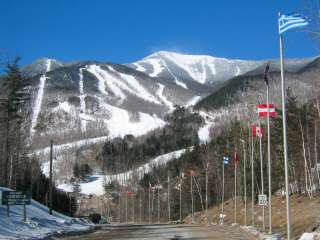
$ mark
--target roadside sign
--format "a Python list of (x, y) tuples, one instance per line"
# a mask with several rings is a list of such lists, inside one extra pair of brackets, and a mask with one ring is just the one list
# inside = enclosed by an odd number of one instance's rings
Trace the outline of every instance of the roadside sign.
[(267, 206), (268, 200), (267, 199), (267, 195), (265, 194), (259, 194), (258, 199), (260, 207), (261, 206)]
[(31, 196), (30, 192), (14, 191), (3, 191), (2, 194), (2, 205), (30, 205), (31, 203)]

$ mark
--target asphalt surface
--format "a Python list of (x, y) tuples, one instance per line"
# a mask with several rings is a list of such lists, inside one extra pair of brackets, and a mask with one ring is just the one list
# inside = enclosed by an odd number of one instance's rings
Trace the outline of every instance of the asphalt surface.
[(214, 240), (218, 239), (221, 240), (225, 239), (232, 240), (254, 240), (254, 238), (249, 234), (245, 232), (236, 226), (223, 226), (219, 225), (215, 226), (191, 225), (103, 225), (101, 229), (95, 232), (88, 234), (76, 236), (59, 238), (65, 240), (110, 240), (108, 239), (119, 240), (127, 239), (136, 240), (143, 240), (147, 239), (154, 240), (180, 240), (184, 239), (207, 240)]

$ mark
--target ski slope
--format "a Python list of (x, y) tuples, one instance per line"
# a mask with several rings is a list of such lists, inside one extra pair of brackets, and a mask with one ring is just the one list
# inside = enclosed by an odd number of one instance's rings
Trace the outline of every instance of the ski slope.
[[(88, 195), (92, 194), (93, 195), (103, 195), (104, 191), (103, 187), (105, 183), (108, 183), (112, 181), (117, 181), (123, 184), (127, 184), (125, 183), (134, 176), (137, 176), (140, 180), (145, 173), (149, 173), (152, 169), (152, 168), (162, 166), (172, 160), (180, 157), (187, 150), (183, 149), (164, 154), (159, 156), (151, 160), (147, 163), (135, 169), (125, 172), (117, 174), (105, 175), (94, 175), (89, 177), (89, 181), (80, 184), (81, 188), (81, 193)], [(57, 186), (57, 188), (66, 192), (72, 192), (74, 187), (69, 183), (62, 183)], [(192, 146), (188, 149), (192, 150)]]
[[(7, 210), (6, 206), (0, 205), (0, 240), (31, 239), (42, 239), (55, 234), (68, 233), (74, 232), (85, 231), (94, 228), (92, 224), (85, 220), (73, 218), (68, 217), (62, 214), (53, 211), (53, 215), (48, 215), (48, 208), (36, 201), (32, 200), (30, 205), (26, 206), (27, 216), (27, 221), (23, 222), (23, 206), (10, 206), (10, 217), (7, 216)], [(6, 191), (10, 189), (0, 187), (0, 194), (2, 194), (2, 191)]]

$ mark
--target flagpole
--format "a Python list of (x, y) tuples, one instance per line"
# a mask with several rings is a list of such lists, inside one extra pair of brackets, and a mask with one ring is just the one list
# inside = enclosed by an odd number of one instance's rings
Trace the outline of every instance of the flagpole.
[(191, 179), (190, 180), (190, 186), (191, 200), (191, 209), (192, 223), (194, 223), (194, 219), (193, 208), (193, 183), (192, 174), (190, 174)]
[[(269, 234), (272, 234), (272, 195), (271, 176), (271, 153), (270, 146), (271, 142), (270, 135), (270, 116), (269, 97), (269, 86), (268, 82), (266, 82), (267, 100), (267, 132), (268, 130), (267, 137), (268, 145), (267, 149), (268, 153), (268, 181), (269, 199)], [(268, 75), (264, 76), (267, 77), (267, 76)]]
[(182, 222), (182, 174), (180, 170), (180, 180), (179, 195), (179, 213), (180, 225)]
[(256, 225), (254, 223), (254, 204), (255, 200), (254, 202), (255, 197), (254, 190), (254, 155), (253, 157), (254, 153), (254, 148), (253, 143), (254, 145), (253, 136), (253, 132), (251, 127), (251, 185), (252, 201), (252, 226)]
[(222, 188), (222, 211), (221, 220), (222, 218), (221, 222), (223, 225), (224, 221), (224, 194), (225, 188), (224, 190), (225, 186), (225, 181), (224, 170), (225, 172), (224, 168), (225, 169), (224, 165), (225, 165), (224, 161), (223, 161), (222, 178), (223, 178), (222, 183), (223, 181)]
[(234, 198), (234, 224), (236, 224), (236, 220), (237, 204), (237, 194), (236, 189), (237, 191), (236, 187), (237, 183), (237, 174), (236, 176), (237, 168), (237, 164), (236, 155), (234, 160), (235, 162), (234, 174), (235, 174), (234, 180), (235, 178), (234, 191), (234, 195), (235, 193)]
[(171, 220), (171, 212), (170, 209), (171, 211), (170, 206), (170, 177), (168, 174), (168, 221), (170, 224)]
[[(286, 197), (286, 201), (287, 221), (287, 239), (290, 240), (291, 238), (291, 233), (290, 212), (290, 207), (289, 190), (288, 169), (288, 163), (287, 142), (287, 136), (286, 115), (286, 99), (284, 75), (284, 71), (283, 46), (283, 37), (281, 33), (280, 35), (280, 42), (279, 40), (280, 48), (280, 57), (281, 73), (282, 103), (282, 108), (283, 128), (283, 139), (284, 155), (285, 175), (285, 181)], [(280, 18), (280, 14), (279, 12), (279, 16)]]
[(150, 181), (149, 184), (149, 189), (148, 194), (149, 192), (148, 196), (149, 194), (148, 198), (149, 196), (149, 211), (148, 213), (149, 217), (148, 215), (149, 219), (149, 224), (151, 224), (151, 190)]
[(205, 185), (206, 191), (205, 189), (206, 193), (206, 197), (205, 195), (206, 199), (206, 219), (208, 223), (208, 163), (206, 163), (206, 166), (205, 179), (206, 182)]
[[(261, 194), (264, 194), (264, 185), (263, 168), (263, 164), (262, 147), (262, 136), (259, 137), (259, 142), (260, 158), (260, 167), (261, 183)], [(266, 207), (262, 206), (262, 215), (263, 221), (262, 230), (265, 231), (265, 208)], [(261, 123), (259, 119), (259, 127), (261, 130)]]
[(246, 180), (246, 153), (245, 144), (245, 140), (242, 141), (243, 145), (244, 162), (243, 164), (244, 170), (244, 208), (245, 206), (244, 215), (244, 224), (246, 227), (247, 223), (247, 197)]

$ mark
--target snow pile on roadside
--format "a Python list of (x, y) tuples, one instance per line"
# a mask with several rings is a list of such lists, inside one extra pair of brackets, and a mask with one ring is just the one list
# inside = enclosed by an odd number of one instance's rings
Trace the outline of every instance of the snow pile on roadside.
[[(142, 178), (144, 174), (150, 172), (153, 167), (157, 167), (162, 166), (172, 160), (180, 157), (187, 150), (183, 149), (181, 150), (175, 151), (165, 154), (159, 156), (151, 160), (147, 163), (133, 170), (129, 170), (129, 171), (117, 174), (109, 175), (94, 175), (88, 178), (88, 181), (80, 183), (81, 189), (81, 194), (91, 195), (89, 194), (98, 195), (103, 195), (104, 193), (103, 184), (113, 181), (117, 181), (123, 184), (125, 184), (127, 180), (131, 179), (135, 174), (138, 178)], [(74, 187), (69, 183), (58, 184), (57, 188), (66, 192), (72, 192)], [(192, 147), (188, 149), (192, 150)]]
[[(76, 232), (89, 230), (94, 227), (90, 222), (82, 219), (71, 218), (57, 212), (53, 211), (53, 215), (48, 215), (48, 208), (44, 206), (38, 202), (32, 200), (30, 205), (26, 206), (27, 216), (27, 221), (23, 223), (23, 206), (10, 206), (10, 217), (7, 216), (7, 210), (6, 206), (0, 205), (0, 239), (40, 239), (56, 234)], [(9, 189), (4, 188), (0, 187), (0, 192), (2, 195), (2, 191), (8, 191)]]
[(310, 233), (303, 233), (301, 237), (300, 236), (299, 240), (319, 240), (320, 238), (320, 233), (314, 232)]

